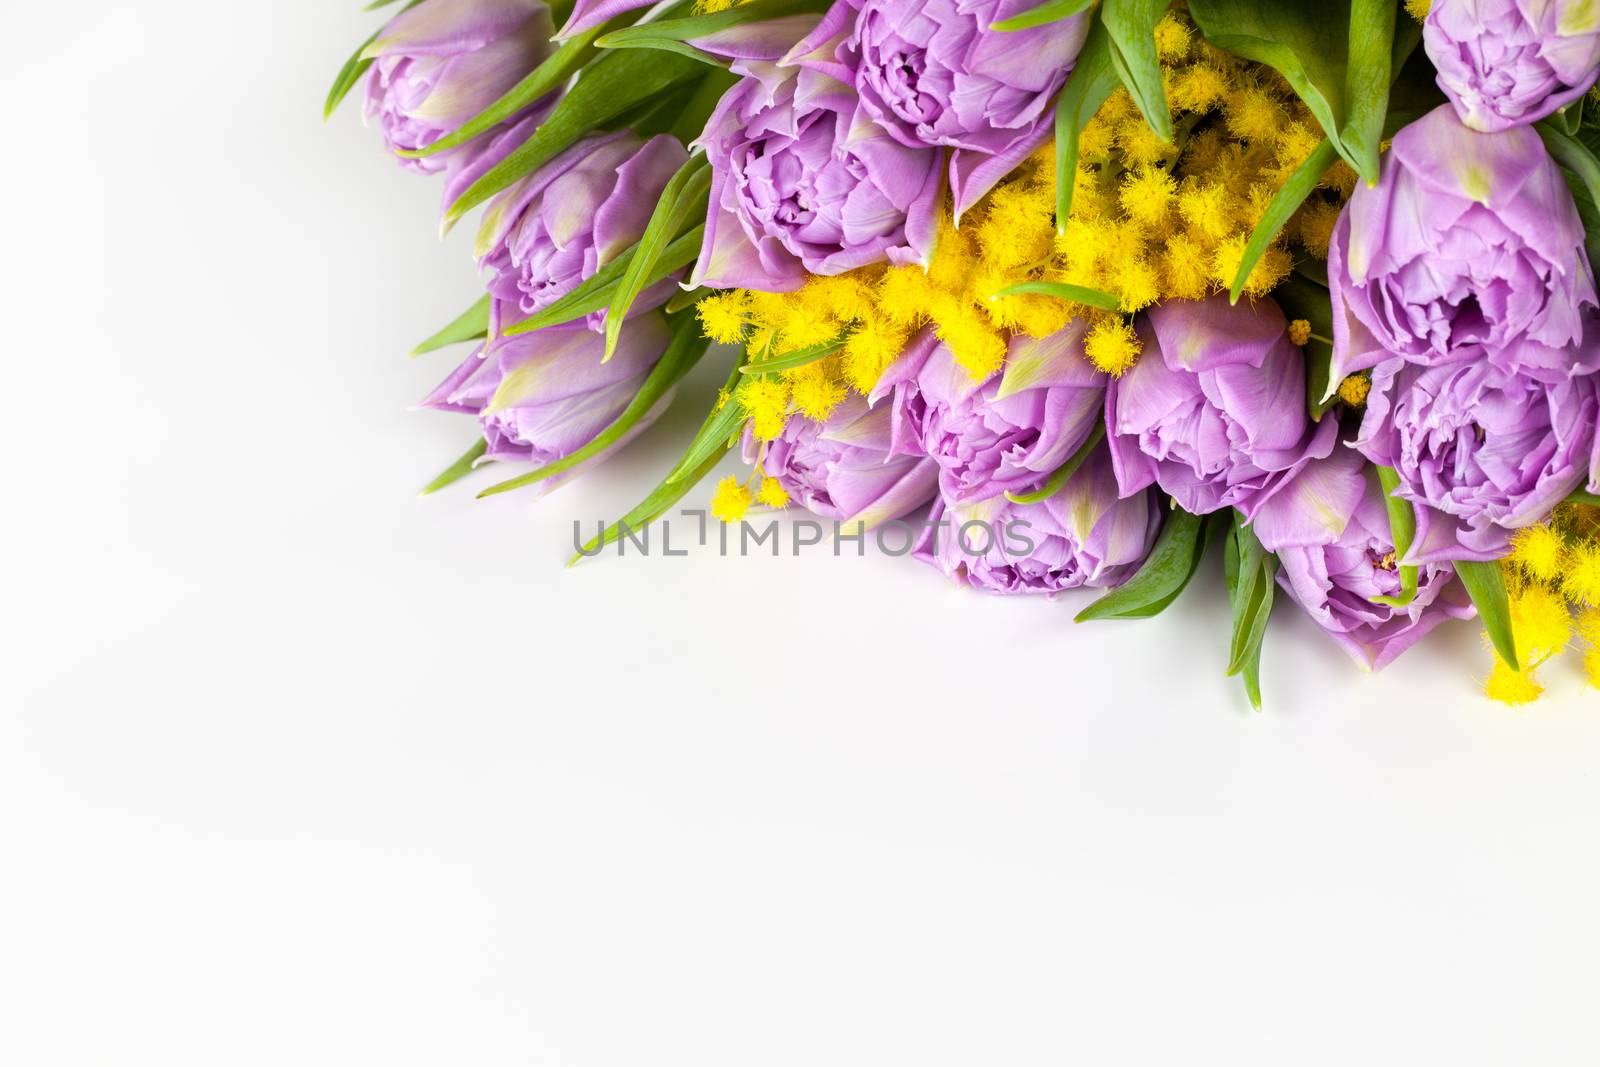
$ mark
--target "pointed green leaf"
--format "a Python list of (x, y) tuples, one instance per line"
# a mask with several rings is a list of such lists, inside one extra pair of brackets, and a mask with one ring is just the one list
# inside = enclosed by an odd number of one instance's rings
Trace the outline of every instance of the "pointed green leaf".
[(1230, 302), (1237, 303), (1247, 281), (1260, 259), (1295, 213), (1318, 185), (1322, 176), (1338, 157), (1332, 142), (1324, 139), (1296, 170), (1274, 196), (1246, 245), (1239, 269), (1230, 287)]
[[(1377, 466), (1376, 471), (1382, 489), (1391, 529), (1391, 534), (1397, 558), (1403, 558), (1412, 546), (1415, 536), (1415, 511), (1412, 503), (1395, 495), (1400, 485), (1400, 476), (1393, 467)], [(1373, 602), (1385, 604), (1397, 608), (1405, 608), (1413, 602), (1418, 592), (1420, 571), (1417, 566), (1400, 566), (1401, 594), (1397, 597), (1378, 596), (1372, 598)]]
[(836, 338), (782, 354), (744, 363), (738, 368), (741, 374), (763, 374), (792, 369), (818, 361), (834, 354), (842, 348), (846, 340), (846, 334)]
[(1049, 281), (1026, 281), (1008, 286), (994, 294), (994, 298), (1024, 294), (1034, 294), (1045, 295), (1110, 311), (1117, 311), (1120, 306), (1118, 298), (1111, 294), (1085, 287)]
[(492, 298), (486, 294), (471, 307), (446, 326), (414, 348), (410, 354), (415, 357), (452, 345), (485, 338), (487, 334)]
[(1112, 61), (1110, 37), (1103, 23), (1097, 19), (1092, 21), (1085, 43), (1058, 99), (1054, 119), (1057, 193), (1056, 222), (1058, 234), (1064, 234), (1070, 214), (1078, 157), (1079, 138), (1084, 127), (1118, 85), (1118, 76)]
[(1510, 618), (1509, 600), (1500, 564), (1496, 562), (1458, 561), (1453, 565), (1474, 604), (1493, 645), (1503, 662), (1514, 670), (1521, 670)]
[(1205, 540), (1201, 535), (1205, 519), (1175, 509), (1168, 515), (1160, 535), (1149, 556), (1136, 574), (1125, 584), (1084, 609), (1075, 617), (1078, 622), (1114, 618), (1122, 619), (1151, 617), (1168, 607), (1187, 585), (1197, 568), (1204, 551)]
[(1375, 184), (1379, 173), (1379, 151), (1384, 123), (1389, 104), (1389, 87), (1405, 56), (1396, 54), (1398, 48), (1412, 49), (1420, 36), (1420, 26), (1411, 18), (1396, 34), (1397, 0), (1351, 0), (1348, 27), (1348, 62), (1346, 72), (1346, 113), (1338, 135), (1351, 157), (1352, 165), (1370, 184)]
[(460, 457), (421, 490), (420, 495), (426, 496), (436, 492), (455, 482), (473, 470), (477, 460), (483, 456), (487, 450), (487, 441), (480, 439)]
[(1046, 0), (1038, 6), (1004, 20), (991, 24), (991, 29), (998, 31), (1017, 31), (1031, 28), (1074, 16), (1088, 9), (1095, 0)]
[(742, 407), (731, 395), (740, 378), (740, 370), (736, 365), (718, 396), (727, 398), (710, 412), (678, 464), (667, 476), (666, 483), (676, 483), (700, 468), (707, 459), (720, 457), (744, 423), (745, 417)]
[(1230, 535), (1237, 560), (1237, 575), (1232, 587), (1233, 630), (1230, 645), (1227, 675), (1237, 675), (1253, 662), (1258, 664), (1260, 651), (1274, 599), (1277, 559), (1265, 550), (1251, 528), (1236, 514)]
[(601, 362), (609, 361), (613, 355), (627, 316), (639, 294), (649, 285), (656, 283), (652, 278), (671, 241), (678, 238), (690, 218), (705, 218), (711, 173), (706, 156), (698, 153), (691, 156), (668, 182), (642, 235), (634, 247), (607, 309), (605, 321), (605, 347)]
[(1154, 39), (1154, 28), (1169, 6), (1168, 0), (1102, 0), (1101, 17), (1111, 37), (1111, 58), (1118, 75), (1133, 97), (1149, 127), (1163, 142), (1172, 143), (1173, 135), (1170, 111), (1166, 99)]
[(702, 51), (688, 42), (745, 24), (780, 17), (824, 11), (829, 5), (829, 0), (754, 0), (718, 12), (651, 20), (605, 34), (596, 42), (602, 49), (647, 49), (664, 51), (712, 65), (727, 66), (727, 60)]
[(722, 458), (720, 454), (712, 454), (697, 467), (675, 480), (663, 481), (642, 501), (626, 514), (622, 520), (605, 528), (601, 535), (586, 542), (581, 551), (569, 560), (569, 566), (615, 542), (621, 535), (624, 527), (634, 531), (656, 520), (708, 475)]

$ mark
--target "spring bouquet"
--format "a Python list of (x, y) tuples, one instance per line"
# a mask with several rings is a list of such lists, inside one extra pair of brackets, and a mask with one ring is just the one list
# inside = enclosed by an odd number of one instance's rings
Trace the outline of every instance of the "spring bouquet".
[(483, 492), (545, 492), (624, 446), (674, 402), (677, 385), (702, 358), (726, 364), (726, 381), (684, 455), (663, 457), (661, 482), (625, 519), (597, 531), (580, 556), (626, 540), (679, 504), (735, 448), (749, 472), (697, 490), (723, 523), (745, 524), (754, 510), (802, 507), (846, 537), (899, 524), (915, 556), (956, 582), (1001, 595), (1101, 589), (1079, 619), (1148, 618), (1171, 604), (1205, 561), (1220, 555), (1233, 612), (1226, 662), (1258, 707), (1262, 640), (1276, 599), (1306, 613), (1365, 668), (1380, 669), (1444, 620), (1477, 618), (1486, 633), (1488, 695), (1516, 704), (1539, 696), (1538, 669), (1575, 645), (1590, 683), (1600, 685), (1600, 306), (1592, 267), (1600, 231), (1600, 4), (1575, 0), (906, 0), (411, 0), (355, 52), (333, 85), (328, 111), (359, 86), (365, 114), (406, 169), (443, 176), (443, 226), (473, 214), (486, 295), (418, 349), (471, 348), (423, 405), (475, 419), (477, 443), (428, 488), (434, 491), (489, 463), (508, 474)]

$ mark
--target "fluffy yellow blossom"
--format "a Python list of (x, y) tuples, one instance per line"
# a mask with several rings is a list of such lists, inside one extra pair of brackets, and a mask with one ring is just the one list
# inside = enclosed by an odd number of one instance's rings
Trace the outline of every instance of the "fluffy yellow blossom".
[(1158, 58), (1165, 60), (1179, 60), (1187, 56), (1190, 49), (1192, 34), (1188, 25), (1173, 13), (1169, 12), (1161, 18), (1154, 28), (1154, 35)]
[(1407, 13), (1416, 21), (1420, 23), (1426, 20), (1431, 10), (1431, 0), (1405, 0), (1404, 7)]
[(1566, 554), (1566, 543), (1559, 533), (1548, 524), (1542, 524), (1517, 531), (1512, 537), (1509, 561), (1527, 577), (1538, 581), (1547, 582), (1558, 580)]
[(772, 440), (781, 435), (789, 413), (790, 391), (789, 384), (780, 377), (759, 375), (742, 382), (735, 391), (734, 397), (750, 418), (754, 435), (761, 440)]
[(790, 498), (788, 493), (778, 479), (765, 476), (761, 481), (760, 488), (756, 495), (756, 501), (765, 506), (776, 509), (781, 509), (789, 506)]
[(1574, 544), (1566, 561), (1561, 587), (1563, 593), (1568, 600), (1592, 606), (1600, 605), (1600, 542), (1585, 540)]
[(1292, 343), (1298, 346), (1305, 346), (1311, 338), (1312, 329), (1309, 321), (1302, 319), (1296, 319), (1289, 322), (1288, 335)]
[(1123, 210), (1132, 220), (1153, 226), (1158, 224), (1166, 218), (1175, 200), (1177, 183), (1167, 172), (1159, 168), (1147, 166), (1124, 176), (1119, 193), (1119, 201)]
[(1573, 623), (1566, 601), (1558, 594), (1541, 585), (1530, 584), (1512, 592), (1510, 602), (1512, 630), (1515, 638), (1519, 657), (1526, 667), (1536, 667), (1564, 650), (1572, 639)]
[(729, 476), (722, 479), (713, 494), (710, 506), (712, 515), (724, 523), (732, 523), (742, 521), (752, 502), (751, 491), (734, 476)]
[(846, 397), (847, 387), (838, 375), (834, 360), (821, 360), (783, 373), (788, 382), (791, 403), (795, 411), (812, 421), (821, 422), (826, 420)]
[(1106, 316), (1096, 323), (1085, 336), (1085, 351), (1091, 362), (1099, 369), (1118, 378), (1136, 363), (1142, 347), (1131, 323), (1120, 316)]
[(747, 316), (749, 305), (749, 295), (738, 290), (706, 297), (698, 302), (696, 309), (705, 336), (718, 343), (725, 344), (734, 344), (742, 341), (748, 328)]
[(1532, 670), (1519, 671), (1513, 670), (1496, 656), (1493, 668), (1485, 684), (1485, 692), (1490, 698), (1509, 705), (1520, 705), (1530, 703), (1538, 699), (1544, 690), (1535, 679)]

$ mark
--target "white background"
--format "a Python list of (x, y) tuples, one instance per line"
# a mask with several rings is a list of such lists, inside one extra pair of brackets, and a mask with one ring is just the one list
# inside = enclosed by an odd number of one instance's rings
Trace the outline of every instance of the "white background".
[[(457, 354), (407, 360), (406, 350), (473, 300), (477, 283), (461, 234), (441, 245), (433, 231), (440, 186), (395, 169), (349, 107), (326, 129), (317, 120), (325, 83), (374, 21), (348, 2), (7, 4), (5, 222), (0, 269), (9, 400), (0, 421), (7, 477), (0, 775), (0, 1063), (46, 1065), (572, 1065), (578, 1067), (950, 1064), (1592, 1064), (1600, 1057), (1599, 704), (1571, 665), (1547, 672), (1554, 696), (1519, 713), (1477, 694), (1486, 661), (1473, 625), (1442, 631), (1381, 677), (1366, 677), (1285, 607), (1275, 619), (1264, 671), (1270, 711), (1254, 716), (1220, 669), (1227, 611), (1215, 576), (1150, 624), (1073, 626), (1077, 600), (1024, 602), (962, 592), (913, 562), (883, 558), (607, 559), (564, 570), (572, 520), (617, 516), (652, 484), (698, 420), (684, 409), (601, 472), (542, 501), (415, 493), (473, 437), (463, 419), (408, 411)], [(721, 368), (707, 368), (687, 396), (702, 401)]]

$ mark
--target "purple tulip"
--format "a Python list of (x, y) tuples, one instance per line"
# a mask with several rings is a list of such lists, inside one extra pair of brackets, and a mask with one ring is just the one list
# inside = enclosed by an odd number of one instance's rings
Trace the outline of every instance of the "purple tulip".
[(941, 493), (953, 505), (967, 504), (1009, 492), (1034, 490), (1079, 449), (1102, 420), (1107, 376), (1093, 367), (1083, 352), (1084, 322), (1075, 322), (1048, 338), (1036, 339), (1017, 334), (1011, 339), (1004, 371), (978, 381), (955, 362), (950, 350), (929, 332), (922, 334), (890, 368), (874, 391), (874, 401), (892, 392), (893, 444), (896, 454), (929, 455), (941, 466)]
[[(503, 339), (475, 352), (423, 401), (423, 407), (477, 416), (488, 445), (485, 459), (547, 464), (567, 456), (588, 445), (628, 407), (668, 344), (669, 332), (661, 315), (651, 314), (628, 321), (612, 360), (602, 363), (603, 337), (585, 329), (546, 329)], [(606, 452), (613, 451), (650, 424), (670, 402), (670, 393)], [(569, 472), (536, 484), (548, 489), (568, 477)]]
[(736, 59), (731, 69), (746, 76), (722, 97), (699, 142), (707, 151), (713, 174), (705, 236), (693, 283), (788, 292), (802, 285), (807, 273), (829, 275), (884, 261), (927, 264), (941, 206), (941, 181), (938, 152), (902, 146), (864, 115), (853, 87), (816, 71), (758, 60)]
[(1584, 483), (1600, 415), (1600, 387), (1595, 376), (1566, 378), (1551, 385), (1483, 363), (1454, 363), (1426, 368), (1392, 360), (1375, 369), (1357, 446), (1373, 462), (1397, 469), (1401, 483), (1396, 495), (1426, 507), (1418, 509), (1416, 542), (1406, 562), (1431, 562), (1454, 559), (1492, 560), (1504, 556), (1511, 530), (1543, 521), (1559, 502)]
[(926, 457), (891, 455), (891, 418), (887, 407), (870, 408), (864, 398), (851, 394), (824, 424), (798, 416), (790, 418), (782, 434), (775, 440), (761, 443), (747, 429), (743, 445), (744, 461), (759, 465), (765, 475), (777, 479), (793, 500), (817, 515), (838, 520), (852, 530), (858, 523), (869, 529), (898, 518), (927, 503), (937, 489), (938, 467)]
[(1423, 31), (1424, 48), (1438, 71), (1437, 83), (1450, 99), (1462, 122), (1475, 130), (1496, 131), (1536, 122), (1579, 98), (1594, 83), (1600, 62), (1600, 8), (1591, 0), (1433, 0)]
[[(374, 61), (367, 79), (365, 114), (378, 120), (384, 139), (392, 150), (422, 150), (459, 128), (505, 94), (547, 57), (552, 26), (549, 9), (539, 0), (429, 0), (398, 14), (361, 55)], [(443, 153), (401, 161), (406, 168), (423, 173), (439, 173), (471, 156), (482, 138)]]
[(1038, 6), (1038, 0), (932, 0), (909, 4), (898, 0), (837, 0), (814, 31), (792, 52), (795, 61), (854, 86), (868, 115), (900, 143), (910, 147), (948, 147), (952, 149), (949, 174), (957, 219), (1049, 136), (1054, 97), (1065, 82), (1087, 37), (1092, 16), (1082, 13), (1025, 30), (1009, 32), (991, 29), (993, 24)]
[(1151, 307), (1138, 322), (1143, 351), (1136, 365), (1107, 389), (1106, 419), (1117, 476), (1126, 496), (1156, 483), (1189, 513), (1202, 514), (1233, 506), (1250, 518), (1283, 482), (1308, 461), (1332, 453), (1338, 430), (1332, 418), (1313, 424), (1306, 413), (1304, 357), (1287, 337), (1287, 321), (1271, 299), (1230, 305), (1224, 295), (1200, 301), (1170, 301)]
[[(586, 138), (496, 197), (486, 209), (477, 240), (481, 264), (494, 273), (488, 287), (492, 296), (491, 335), (539, 310), (565, 294), (636, 243), (643, 234), (662, 191), (687, 158), (686, 150), (670, 135), (660, 134), (646, 143), (627, 130)], [(641, 293), (630, 314), (658, 308), (675, 290), (675, 281), (668, 278)], [(603, 330), (605, 311), (592, 312), (585, 320), (592, 330)]]
[(1486, 360), (1495, 366), (1553, 381), (1600, 368), (1600, 345), (1584, 339), (1596, 323), (1596, 288), (1584, 250), (1584, 229), (1567, 186), (1536, 132), (1524, 128), (1481, 134), (1464, 127), (1445, 105), (1397, 133), (1375, 187), (1358, 186), (1334, 229), (1328, 272), (1334, 319), (1333, 387), (1350, 372), (1371, 368), (1395, 355), (1422, 365)]
[(1380, 484), (1359, 454), (1342, 447), (1331, 456), (1311, 462), (1260, 510), (1252, 527), (1264, 546), (1279, 558), (1278, 585), (1367, 670), (1380, 670), (1445, 619), (1472, 617), (1472, 603), (1449, 564), (1430, 563), (1420, 566), (1415, 597), (1403, 608), (1373, 601), (1377, 597), (1401, 597), (1400, 565)]
[(1077, 587), (1109, 588), (1122, 584), (1135, 572), (1152, 547), (1161, 526), (1161, 506), (1153, 493), (1146, 491), (1121, 499), (1108, 451), (1103, 446), (1095, 450), (1059, 491), (1039, 503), (1017, 504), (1003, 496), (960, 504), (943, 497), (935, 504), (914, 555), (975, 588), (1001, 594), (1054, 593)]

